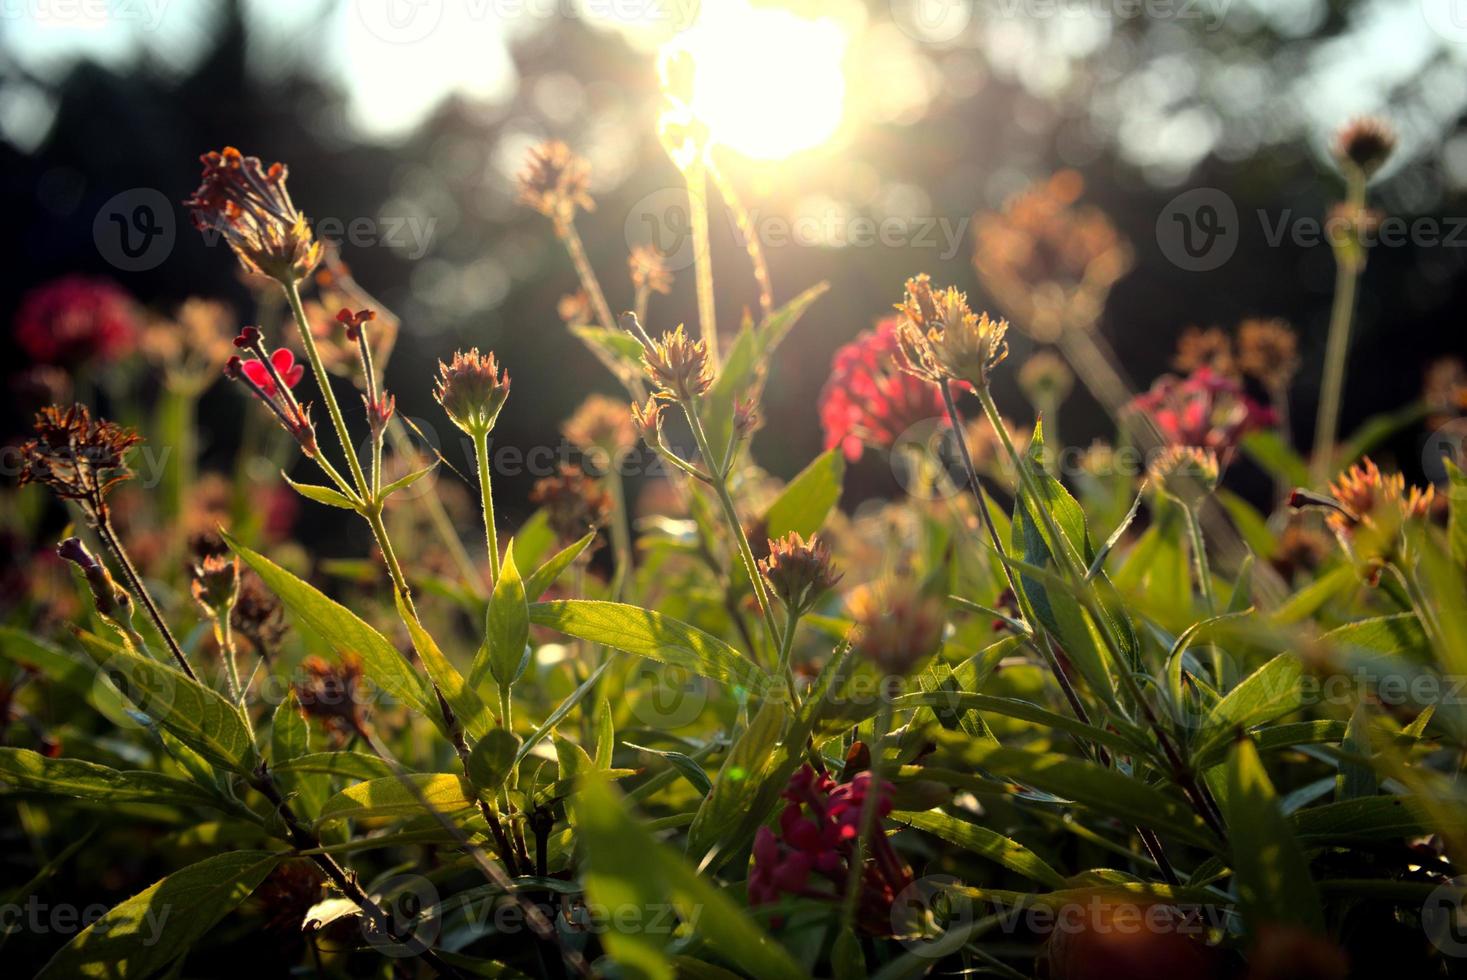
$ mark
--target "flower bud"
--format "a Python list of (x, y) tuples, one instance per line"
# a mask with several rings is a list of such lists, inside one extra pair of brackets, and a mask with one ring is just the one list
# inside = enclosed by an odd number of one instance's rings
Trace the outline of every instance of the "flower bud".
[(1397, 136), (1390, 124), (1378, 117), (1362, 117), (1353, 120), (1341, 127), (1335, 135), (1334, 154), (1342, 166), (1353, 168), (1367, 179), (1374, 175), (1392, 155), (1397, 144)]
[(492, 353), (483, 355), (475, 348), (467, 352), (457, 351), (449, 364), (439, 363), (439, 376), (436, 380), (435, 397), (454, 424), (471, 436), (483, 436), (491, 430), (509, 394), (510, 380), (506, 372), (501, 371)]
[(1162, 450), (1148, 468), (1149, 478), (1162, 492), (1189, 507), (1196, 506), (1216, 488), (1220, 475), (1218, 457), (1214, 451), (1190, 446), (1169, 446)]
[(798, 533), (792, 532), (782, 538), (769, 541), (769, 556), (758, 562), (759, 568), (776, 596), (792, 615), (799, 616), (814, 606), (825, 593), (838, 583), (842, 576), (834, 571), (829, 550), (825, 543), (812, 536), (808, 543)]

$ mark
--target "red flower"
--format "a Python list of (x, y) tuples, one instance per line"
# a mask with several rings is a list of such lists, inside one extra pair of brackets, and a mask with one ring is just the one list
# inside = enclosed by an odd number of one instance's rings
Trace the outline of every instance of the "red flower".
[[(805, 765), (793, 776), (782, 796), (788, 803), (780, 815), (778, 832), (762, 826), (755, 836), (752, 867), (747, 886), (751, 904), (772, 904), (787, 895), (837, 902), (845, 891), (866, 798), (872, 787), (870, 773), (862, 773), (843, 785)], [(867, 855), (858, 921), (866, 931), (884, 936), (891, 933), (891, 907), (898, 893), (913, 881), (911, 873), (887, 839), (879, 821), (892, 811), (891, 786), (884, 783), (866, 848)]]
[(936, 419), (946, 425), (946, 410), (938, 387), (897, 368), (899, 346), (896, 317), (881, 319), (874, 331), (865, 331), (835, 352), (829, 377), (821, 393), (819, 410), (827, 449), (839, 446), (850, 461), (859, 459), (865, 447), (889, 450), (903, 433), (916, 424)]
[(130, 296), (107, 280), (74, 275), (60, 278), (36, 287), (24, 296), (14, 322), (14, 337), (20, 348), (36, 363), (74, 366), (90, 360), (108, 361), (131, 350), (139, 329), (135, 305)]
[[(292, 388), (303, 378), (304, 367), (295, 363), (294, 354), (288, 348), (280, 348), (270, 355), (271, 362), (287, 387)], [(277, 386), (265, 364), (256, 359), (241, 361), (240, 369), (246, 377), (261, 389), (267, 396), (274, 397), (278, 392)]]
[(1131, 411), (1147, 416), (1168, 444), (1211, 449), (1224, 458), (1248, 432), (1269, 427), (1278, 422), (1274, 410), (1248, 397), (1237, 380), (1218, 373), (1209, 367), (1201, 367), (1184, 379), (1169, 374), (1157, 380), (1149, 391), (1134, 398), (1130, 407)]

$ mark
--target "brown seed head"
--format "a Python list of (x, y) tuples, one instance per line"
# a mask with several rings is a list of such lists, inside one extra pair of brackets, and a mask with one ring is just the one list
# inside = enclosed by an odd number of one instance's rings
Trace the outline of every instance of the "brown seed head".
[(106, 420), (94, 420), (86, 406), (78, 403), (64, 409), (56, 404), (42, 408), (35, 416), (34, 437), (22, 445), (19, 483), (40, 482), (52, 489), (60, 498), (82, 501), (94, 517), (98, 516), (106, 495), (117, 484), (133, 477), (125, 462), (126, 452), (143, 440), (135, 431)]
[(900, 365), (915, 376), (940, 384), (950, 380), (966, 381), (981, 387), (986, 386), (992, 371), (1009, 354), (1005, 336), (1009, 325), (1005, 320), (992, 321), (985, 313), (975, 315), (969, 308), (965, 294), (952, 287), (934, 291), (927, 274), (907, 279), (904, 301), (896, 307), (901, 313), (898, 329), (900, 348)]
[(1379, 117), (1368, 116), (1354, 119), (1342, 126), (1335, 134), (1333, 150), (1336, 158), (1342, 166), (1355, 168), (1367, 179), (1375, 174), (1391, 156), (1397, 144), (1397, 134), (1388, 122)]
[(631, 407), (625, 402), (599, 394), (593, 394), (588, 397), (562, 427), (562, 432), (568, 440), (583, 450), (600, 449), (614, 457), (635, 446), (638, 434)]
[(640, 245), (632, 248), (629, 257), (629, 268), (631, 280), (636, 290), (648, 290), (666, 295), (671, 292), (673, 277), (671, 272), (667, 267), (664, 256), (656, 247), (649, 245)]
[(758, 563), (759, 568), (771, 587), (775, 595), (792, 615), (801, 615), (815, 605), (821, 597), (838, 583), (842, 576), (835, 572), (827, 545), (813, 536), (807, 543), (798, 533), (792, 532), (779, 540), (769, 539), (769, 556)]
[(585, 159), (573, 153), (563, 141), (551, 140), (531, 148), (518, 177), (520, 200), (559, 224), (568, 224), (574, 219), (577, 209), (594, 210), (594, 203), (588, 193), (590, 167)]
[(1191, 446), (1171, 445), (1162, 449), (1148, 467), (1148, 477), (1162, 492), (1189, 506), (1194, 506), (1209, 495), (1217, 486), (1220, 473), (1218, 456), (1213, 450)]
[(686, 402), (705, 393), (713, 384), (713, 375), (709, 366), (705, 341), (694, 340), (685, 333), (683, 326), (679, 325), (674, 332), (665, 333), (660, 341), (653, 341), (651, 349), (644, 349), (644, 362), (649, 375), (659, 387), (658, 397), (666, 401)]
[(195, 227), (201, 231), (219, 233), (232, 248), (247, 272), (268, 276), (287, 284), (309, 275), (322, 259), (322, 246), (316, 241), (304, 216), (294, 206), (286, 186), (287, 167), (277, 162), (266, 169), (258, 157), (248, 157), (233, 147), (202, 155), (203, 170), (201, 186), (183, 204), (191, 210)]
[(206, 556), (192, 570), (191, 594), (206, 616), (212, 619), (222, 614), (227, 616), (238, 596), (239, 590), (240, 565), (237, 557), (214, 554)]
[(598, 480), (593, 479), (577, 466), (562, 463), (557, 475), (540, 479), (533, 487), (530, 497), (531, 502), (545, 508), (548, 524), (562, 542), (571, 542), (579, 539), (592, 530), (604, 526), (611, 514), (613, 503), (610, 495)]
[(847, 600), (850, 612), (860, 631), (854, 651), (874, 662), (885, 674), (907, 676), (936, 651), (941, 643), (945, 622), (941, 602), (923, 595), (915, 582), (908, 579), (889, 579), (853, 590)]
[(1279, 319), (1248, 319), (1239, 324), (1237, 335), (1238, 367), (1246, 374), (1255, 378), (1270, 390), (1286, 388), (1299, 368), (1298, 344), (1296, 336), (1286, 321)]
[(360, 660), (352, 654), (343, 654), (339, 664), (334, 665), (317, 656), (308, 657), (301, 665), (305, 678), (293, 686), (302, 711), (307, 717), (316, 719), (341, 735), (353, 735), (364, 728), (364, 718), (360, 701), (360, 688), (363, 671)]
[(1220, 374), (1232, 376), (1237, 372), (1232, 340), (1223, 328), (1188, 326), (1177, 340), (1176, 352), (1172, 364), (1178, 371), (1189, 374), (1205, 366)]

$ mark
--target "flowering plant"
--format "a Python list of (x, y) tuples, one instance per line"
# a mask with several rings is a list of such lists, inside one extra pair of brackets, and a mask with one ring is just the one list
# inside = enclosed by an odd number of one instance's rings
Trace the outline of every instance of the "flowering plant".
[[(161, 846), (157, 879), (46, 952), (42, 977), (177, 975), (213, 947), (239, 946), (317, 975), (898, 977), (961, 972), (1068, 977), (1254, 976), (1343, 976), (1369, 926), (1425, 930), (1411, 965), (1442, 972), (1439, 904), (1458, 902), (1467, 845), (1460, 774), (1467, 720), (1451, 682), (1466, 670), (1467, 478), (1448, 462), (1446, 494), (1412, 487), (1364, 457), (1364, 440), (1317, 443), (1307, 460), (1277, 430), (1297, 361), (1293, 333), (1275, 320), (1185, 336), (1178, 370), (1139, 396), (1125, 394), (1097, 332), (1108, 288), (1129, 269), (1130, 248), (1064, 173), (980, 224), (977, 265), (1004, 310), (984, 311), (916, 270), (892, 283), (897, 311), (838, 350), (818, 405), (827, 451), (785, 481), (760, 470), (751, 449), (772, 359), (824, 286), (776, 306), (758, 240), (748, 242), (762, 309), (727, 337), (713, 323), (707, 250), (697, 252), (699, 316), (691, 330), (665, 315), (672, 275), (650, 247), (631, 254), (627, 312), (617, 314), (580, 241), (576, 222), (593, 209), (586, 161), (556, 142), (534, 150), (519, 197), (547, 219), (580, 283), (559, 309), (622, 391), (590, 397), (562, 429), (582, 454), (536, 484), (529, 521), (497, 517), (489, 439), (505, 407), (527, 398), (492, 351), (459, 351), (421, 382), (471, 444), (470, 494), (438, 478), (451, 461), (417, 455), (383, 371), (398, 325), (318, 242), (287, 190), (287, 170), (230, 149), (205, 155), (202, 184), (187, 205), (289, 313), (281, 328), (233, 327), (218, 306), (155, 322), (148, 350), (184, 375), (217, 368), (311, 479), (195, 476), (189, 451), (157, 499), (136, 493), (141, 434), (80, 404), (43, 407), (21, 452), (21, 495), (49, 489), (75, 522), (55, 551), (72, 571), (10, 603), (0, 648), (10, 673), (0, 691), (0, 780), (37, 844), (145, 832)], [(26, 301), (22, 339), (59, 364), (85, 334), (113, 358), (136, 313), (108, 288), (70, 282)], [(847, 463), (897, 448), (923, 422), (942, 433), (922, 465), (936, 494), (844, 514), (840, 502)], [(1065, 464), (1052, 417), (1078, 378), (1117, 415), (1117, 439)], [(287, 534), (296, 507), (362, 522), (375, 548), (365, 561), (314, 561)], [(1027, 337), (1051, 344), (1016, 370), (1037, 411), (1027, 438), (1001, 414), (992, 385), (1015, 361), (1004, 312)], [(621, 464), (642, 454), (662, 465), (661, 507), (634, 521)], [(1339, 150), (1356, 183), (1391, 147), (1376, 125), (1358, 127)], [(1260, 508), (1227, 486), (1232, 468), (1260, 466), (1285, 490)], [(715, 170), (711, 151), (686, 134), (669, 145), (699, 182)], [(77, 852), (67, 845), (36, 871), (40, 882)], [(165, 417), (187, 421), (198, 384)], [(361, 417), (342, 407), (344, 386), (360, 396)]]

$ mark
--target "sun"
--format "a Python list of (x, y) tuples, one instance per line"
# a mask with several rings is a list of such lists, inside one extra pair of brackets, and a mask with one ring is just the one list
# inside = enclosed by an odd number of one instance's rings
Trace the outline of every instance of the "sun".
[(704, 4), (698, 22), (663, 46), (664, 55), (686, 52), (694, 64), (691, 111), (708, 127), (716, 143), (755, 159), (778, 160), (824, 143), (836, 134), (842, 124), (846, 93), (845, 64), (849, 37), (842, 25), (830, 18), (809, 19), (784, 8), (753, 5), (742, 0), (724, 0), (717, 4)]

